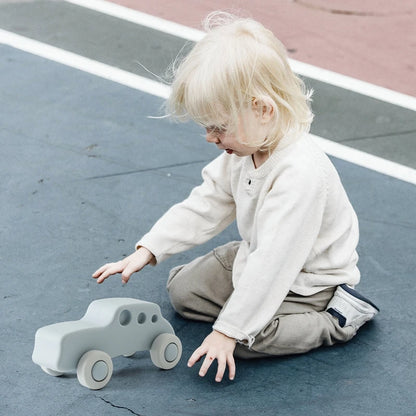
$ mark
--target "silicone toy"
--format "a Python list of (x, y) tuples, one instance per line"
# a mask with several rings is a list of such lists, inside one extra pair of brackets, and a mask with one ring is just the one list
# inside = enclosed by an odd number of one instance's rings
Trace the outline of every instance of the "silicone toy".
[(132, 355), (137, 351), (150, 350), (151, 359), (154, 365), (163, 369), (171, 369), (179, 362), (182, 352), (182, 345), (169, 322), (161, 314), (160, 308), (157, 304), (129, 298), (108, 298), (94, 301), (90, 304), (85, 314), (80, 320), (57, 323), (40, 328), (36, 331), (34, 350), (32, 356), (33, 362), (37, 364), (47, 373), (53, 376), (57, 376), (76, 370), (80, 384), (94, 390), (103, 388), (111, 379), (113, 368), (112, 358), (122, 355), (127, 357)]

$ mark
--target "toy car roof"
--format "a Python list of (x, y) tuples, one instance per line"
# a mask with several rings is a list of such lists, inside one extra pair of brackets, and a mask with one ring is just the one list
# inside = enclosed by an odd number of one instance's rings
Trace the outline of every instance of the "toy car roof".
[(107, 298), (93, 301), (89, 306), (85, 314), (82, 319), (84, 321), (90, 321), (95, 323), (99, 323), (103, 325), (111, 323), (114, 319), (118, 311), (125, 309), (131, 312), (145, 312), (155, 314), (161, 316), (160, 308), (157, 304), (131, 298)]

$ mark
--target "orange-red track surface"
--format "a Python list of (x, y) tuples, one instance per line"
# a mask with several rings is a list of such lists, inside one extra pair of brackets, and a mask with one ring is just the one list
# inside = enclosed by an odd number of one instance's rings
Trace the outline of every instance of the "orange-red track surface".
[(410, 95), (416, 96), (416, 0), (393, 1), (389, 0), (262, 0), (237, 0), (233, 1), (215, 0), (184, 1), (172, 0), (155, 1), (141, 0), (114, 0), (115, 3), (195, 28), (200, 29), (203, 17), (213, 10), (225, 10), (255, 18), (271, 29), (287, 48), (291, 58)]

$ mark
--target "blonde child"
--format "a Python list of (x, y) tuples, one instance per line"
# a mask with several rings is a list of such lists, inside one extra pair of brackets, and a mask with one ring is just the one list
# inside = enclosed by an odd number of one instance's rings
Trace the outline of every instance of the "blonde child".
[(302, 82), (290, 69), (284, 48), (271, 32), (256, 21), (238, 18), (222, 13), (214, 13), (206, 19), (207, 34), (193, 49), (177, 68), (167, 106), (167, 113), (178, 120), (192, 119), (206, 129), (206, 139), (224, 152), (202, 170), (203, 183), (190, 192), (189, 197), (166, 212), (137, 244), (135, 252), (121, 261), (104, 265), (92, 275), (100, 284), (111, 275), (121, 272), (123, 283), (147, 264), (157, 264), (172, 255), (208, 241), (236, 220), (242, 241), (228, 243), (189, 263), (172, 269), (168, 279), (168, 291), (175, 310), (184, 317), (213, 323), (213, 330), (189, 358), (188, 367), (205, 357), (198, 374), (204, 376), (213, 361), (217, 360), (216, 381), (221, 381), (227, 366), (230, 380), (236, 375), (234, 356), (244, 358), (303, 353), (320, 346), (349, 341), (361, 325), (374, 317), (379, 309), (352, 288), (361, 280), (357, 265), (358, 221), (335, 169), (327, 157), (308, 136), (312, 116), (308, 103), (310, 97)]

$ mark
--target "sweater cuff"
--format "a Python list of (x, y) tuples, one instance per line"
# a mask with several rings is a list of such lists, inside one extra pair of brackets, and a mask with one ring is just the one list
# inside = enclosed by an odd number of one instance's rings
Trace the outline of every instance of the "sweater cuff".
[(245, 333), (239, 329), (225, 323), (217, 320), (213, 325), (213, 329), (224, 334), (225, 335), (231, 338), (234, 338), (237, 342), (242, 344), (250, 348), (253, 344), (255, 340), (254, 336)]

